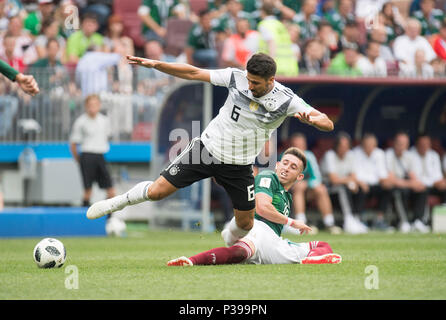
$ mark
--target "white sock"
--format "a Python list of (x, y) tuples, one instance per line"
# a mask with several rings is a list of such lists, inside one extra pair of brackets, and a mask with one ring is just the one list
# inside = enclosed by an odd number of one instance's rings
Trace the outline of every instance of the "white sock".
[(323, 218), (324, 225), (327, 227), (331, 227), (333, 226), (335, 221), (334, 222), (334, 217), (332, 213), (331, 214), (325, 215)]
[(116, 208), (121, 209), (129, 205), (134, 205), (146, 201), (151, 200), (147, 196), (147, 190), (149, 186), (154, 182), (151, 181), (144, 181), (139, 183), (125, 193), (117, 196), (113, 198), (113, 204)]
[(299, 220), (303, 222), (304, 223), (306, 223), (307, 222), (306, 215), (305, 213), (297, 213), (296, 216), (296, 220)]
[(238, 227), (236, 223), (235, 218), (233, 218), (230, 222), (229, 224), (229, 228), (228, 228), (231, 233), (237, 240), (242, 238), (248, 234), (249, 232), (249, 230), (245, 230)]

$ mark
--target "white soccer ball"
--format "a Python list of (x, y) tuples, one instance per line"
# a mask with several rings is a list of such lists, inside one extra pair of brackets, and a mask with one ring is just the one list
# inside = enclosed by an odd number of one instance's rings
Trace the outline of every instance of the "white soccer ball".
[(107, 220), (106, 225), (106, 227), (105, 227), (107, 235), (112, 236), (122, 237), (125, 236), (126, 232), (126, 223), (120, 219), (115, 217), (111, 217)]
[(49, 268), (60, 267), (64, 264), (66, 257), (66, 251), (64, 246), (62, 242), (56, 239), (52, 238), (43, 238), (35, 247), (33, 253), (34, 262), (35, 261), (39, 268)]

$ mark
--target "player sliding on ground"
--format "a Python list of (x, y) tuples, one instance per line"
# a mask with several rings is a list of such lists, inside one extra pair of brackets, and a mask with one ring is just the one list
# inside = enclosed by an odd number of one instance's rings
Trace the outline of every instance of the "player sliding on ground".
[(275, 172), (266, 170), (257, 175), (255, 179), (256, 209), (254, 224), (248, 235), (237, 241), (232, 247), (222, 247), (209, 250), (190, 257), (181, 257), (168, 262), (167, 266), (184, 266), (243, 263), (266, 264), (284, 264), (288, 263), (315, 264), (334, 264), (341, 263), (341, 255), (334, 254), (328, 243), (317, 241), (313, 241), (305, 243), (295, 243), (281, 237), (283, 226), (287, 225), (300, 230), (301, 234), (312, 229), (300, 221), (289, 218), (289, 213), (292, 206), (292, 196), (288, 191), (296, 181), (301, 181), (304, 177), (303, 172), (306, 166), (306, 159), (304, 153), (298, 149), (293, 147), (286, 150), (281, 160), (276, 166)]
[(286, 87), (275, 81), (276, 63), (270, 56), (260, 53), (252, 56), (248, 62), (246, 71), (232, 68), (213, 70), (208, 70), (181, 63), (171, 63), (130, 56), (126, 56), (130, 64), (154, 69), (179, 78), (209, 82), (214, 85), (227, 87), (229, 91), (227, 99), (216, 117), (212, 120), (199, 137), (194, 138), (178, 157), (172, 160), (169, 166), (161, 172), (161, 176), (154, 181), (145, 181), (138, 184), (127, 192), (112, 198), (94, 203), (87, 211), (87, 218), (94, 219), (144, 201), (156, 201), (165, 198), (178, 190), (204, 178), (213, 177), (226, 190), (232, 201), (235, 219), (231, 221), (227, 230), (223, 235), (225, 242), (228, 246), (247, 235), (253, 226), (255, 209), (254, 180), (252, 165), (255, 159), (276, 128), (289, 116), (298, 118), (302, 122), (324, 131), (333, 131), (333, 123), (327, 116), (310, 106)]

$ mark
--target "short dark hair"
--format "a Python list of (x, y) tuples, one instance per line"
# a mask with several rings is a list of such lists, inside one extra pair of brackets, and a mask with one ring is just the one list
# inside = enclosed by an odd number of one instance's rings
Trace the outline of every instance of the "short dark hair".
[(377, 42), (379, 41), (374, 40), (370, 40), (369, 42), (368, 40), (367, 47), (368, 50), (371, 46), (371, 45), (376, 44), (380, 46), (381, 46), (381, 43)]
[(302, 163), (302, 172), (306, 169), (307, 165), (307, 160), (304, 152), (298, 148), (296, 147), (290, 147), (284, 151), (282, 158), (283, 158), (284, 155), (289, 154), (296, 156)]
[(267, 3), (263, 3), (263, 4), (261, 8), (261, 12), (262, 11), (267, 15), (269, 16), (274, 15), (275, 7), (272, 3)]
[(350, 145), (351, 145), (352, 140), (350, 135), (346, 132), (344, 131), (340, 131), (336, 136), (334, 142), (333, 149), (336, 150), (337, 150), (338, 146), (339, 146), (340, 142), (342, 139), (346, 139), (348, 140)]
[(347, 18), (347, 20), (345, 24), (345, 27), (353, 27), (357, 28), (358, 27), (358, 23), (355, 19), (351, 18)]
[(329, 21), (325, 19), (321, 19), (318, 25), (318, 31), (319, 31), (324, 27), (330, 27), (332, 30), (332, 26)]
[(363, 141), (369, 138), (373, 138), (377, 140), (377, 138), (375, 134), (371, 132), (365, 132), (363, 135), (361, 140)]
[(206, 15), (211, 12), (208, 8), (203, 8), (205, 9), (200, 10), (198, 14), (198, 17), (201, 18), (205, 16)]
[(41, 26), (40, 33), (43, 34), (45, 30), (53, 24), (56, 20), (54, 17), (50, 17), (48, 18), (43, 20), (41, 24)]
[(426, 132), (419, 132), (416, 137), (415, 141), (417, 142), (422, 138), (427, 138), (431, 139), (431, 136)]
[(400, 136), (398, 135), (403, 135), (410, 136), (408, 131), (403, 129), (399, 129), (401, 130), (397, 130), (394, 136), (395, 137)]
[(247, 65), (247, 70), (250, 74), (262, 77), (262, 78), (267, 79), (273, 76), (275, 76), (277, 68), (275, 61), (268, 55), (263, 53), (256, 53), (248, 60)]
[(52, 37), (53, 38), (49, 38), (47, 41), (46, 48), (49, 48), (50, 44), (54, 42), (54, 43), (58, 43), (57, 44), (60, 48), (60, 44), (59, 42), (56, 38)]
[(87, 104), (90, 100), (94, 100), (95, 99), (99, 101), (100, 103), (101, 101), (100, 96), (97, 94), (91, 94), (89, 95), (85, 98), (84, 103)]
[(82, 22), (86, 20), (96, 20), (94, 21), (98, 22), (98, 18), (97, 14), (96, 14), (93, 12), (87, 12), (83, 14), (82, 18)]

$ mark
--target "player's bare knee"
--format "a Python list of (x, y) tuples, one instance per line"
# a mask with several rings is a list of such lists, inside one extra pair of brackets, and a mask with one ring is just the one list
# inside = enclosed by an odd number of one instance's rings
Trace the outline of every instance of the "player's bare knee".
[(150, 200), (155, 201), (161, 200), (163, 198), (161, 190), (155, 185), (156, 186), (150, 186), (147, 190), (147, 196)]
[(254, 222), (254, 217), (251, 213), (250, 211), (241, 213), (243, 212), (237, 211), (239, 212), (235, 212), (235, 217), (236, 223), (238, 227), (244, 230), (248, 230), (252, 229)]

